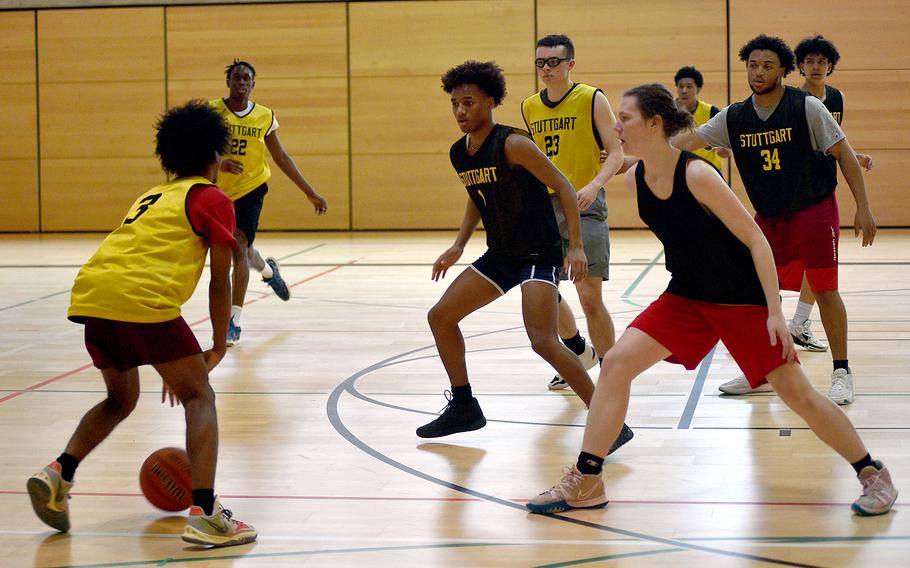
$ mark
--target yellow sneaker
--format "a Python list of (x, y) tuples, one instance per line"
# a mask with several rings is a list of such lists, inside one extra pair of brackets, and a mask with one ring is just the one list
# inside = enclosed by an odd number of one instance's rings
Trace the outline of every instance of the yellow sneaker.
[(47, 525), (61, 532), (67, 532), (70, 527), (68, 502), (70, 489), (74, 486), (72, 482), (66, 482), (61, 475), (61, 466), (55, 460), (27, 480), (27, 490), (31, 500), (33, 508), (37, 516)]
[(185, 541), (194, 544), (221, 547), (240, 545), (252, 542), (257, 539), (258, 533), (252, 526), (232, 518), (232, 512), (223, 508), (218, 499), (215, 499), (212, 515), (205, 515), (203, 510), (196, 506), (191, 507), (184, 531), (181, 538)]

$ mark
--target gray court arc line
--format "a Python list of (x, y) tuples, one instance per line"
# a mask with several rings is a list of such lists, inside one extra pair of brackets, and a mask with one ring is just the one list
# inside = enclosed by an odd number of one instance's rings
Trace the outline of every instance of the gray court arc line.
[(285, 260), (317, 249), (326, 246), (326, 243), (321, 243), (316, 245), (315, 245), (305, 249), (283, 256), (277, 259), (281, 262), (285, 261)]
[(696, 378), (693, 384), (685, 407), (676, 429), (689, 429), (691, 425), (699, 400), (702, 394), (706, 378), (712, 362), (717, 346), (715, 345), (702, 361), (699, 367)]
[(626, 553), (594, 557), (562, 562), (535, 566), (532, 568), (561, 568), (597, 562), (602, 562), (627, 558), (646, 556), (675, 552), (682, 552), (687, 550), (676, 548), (664, 548), (655, 550)]
[[(339, 401), (342, 393), (347, 392), (353, 396), (354, 385), (362, 377), (371, 373), (401, 356), (407, 356), (430, 347), (430, 346), (412, 350), (383, 360), (360, 370), (338, 385), (330, 395), (326, 405), (327, 416), (334, 429), (352, 445), (375, 459), (406, 473), (448, 489), (529, 514), (526, 508), (522, 505), (438, 478), (399, 462), (368, 445), (350, 431), (341, 419), (339, 411)], [(815, 565), (794, 562), (757, 555), (737, 552), (680, 541), (586, 521), (558, 514), (545, 516), (553, 519), (624, 536), (690, 550), (781, 565), (811, 568), (821, 568)]]
[(211, 562), (257, 558), (275, 558), (320, 555), (355, 553), (384, 552), (414, 550), (487, 547), (504, 546), (519, 546), (519, 544), (476, 542), (478, 543), (453, 543), (384, 547), (373, 547), (280, 552), (270, 553), (256, 553), (215, 556), (185, 557), (172, 557), (148, 560), (72, 565), (62, 565), (54, 568), (115, 568), (119, 567), (152, 565), (157, 566), (198, 562)]

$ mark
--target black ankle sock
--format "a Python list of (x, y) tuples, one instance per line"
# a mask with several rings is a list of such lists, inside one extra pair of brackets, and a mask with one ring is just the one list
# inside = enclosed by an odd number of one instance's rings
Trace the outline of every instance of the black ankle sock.
[(462, 386), (454, 386), (451, 388), (452, 396), (452, 401), (457, 403), (468, 402), (473, 398), (472, 392), (472, 388), (470, 384), (467, 384)]
[(844, 369), (849, 373), (848, 359), (842, 360), (833, 360), (833, 368), (836, 372), (837, 369)]
[(604, 458), (602, 458), (586, 452), (580, 452), (576, 466), (580, 473), (586, 475), (599, 475), (603, 469)]
[(56, 460), (61, 466), (61, 477), (68, 482), (72, 482), (75, 471), (79, 464), (79, 460), (67, 453), (62, 453)]
[(584, 338), (579, 334), (581, 333), (577, 331), (573, 337), (567, 339), (561, 338), (561, 340), (571, 351), (577, 355), (582, 355), (584, 352), (586, 347)]
[(851, 464), (858, 475), (863, 468), (871, 465), (878, 469), (877, 465), (871, 457), (871, 456), (868, 452), (863, 458), (856, 462)]
[(206, 516), (212, 515), (213, 511), (215, 497), (213, 489), (194, 489), (192, 492), (192, 504), (199, 507), (202, 509)]

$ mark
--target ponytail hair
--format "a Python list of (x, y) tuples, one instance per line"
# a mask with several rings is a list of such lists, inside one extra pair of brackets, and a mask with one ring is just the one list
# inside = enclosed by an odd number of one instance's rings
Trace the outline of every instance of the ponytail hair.
[(663, 84), (654, 83), (640, 85), (626, 91), (622, 96), (632, 96), (636, 97), (641, 114), (646, 120), (657, 116), (661, 117), (665, 135), (669, 138), (680, 131), (693, 127), (693, 117), (689, 112), (678, 108), (671, 92)]

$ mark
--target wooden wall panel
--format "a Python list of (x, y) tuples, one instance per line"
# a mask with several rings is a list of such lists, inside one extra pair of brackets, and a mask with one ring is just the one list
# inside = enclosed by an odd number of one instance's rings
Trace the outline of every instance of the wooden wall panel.
[(116, 226), (135, 197), (166, 178), (154, 158), (154, 123), (165, 108), (164, 57), (164, 8), (139, 8), (43, 11), (38, 13), (39, 99), (41, 148), (42, 224), (45, 230), (110, 230)]
[(330, 203), (327, 215), (317, 218), (300, 190), (272, 163), (272, 176), (260, 226), (265, 229), (350, 229), (346, 11), (343, 3), (321, 4), (300, 4), (176, 7), (167, 9), (168, 47), (168, 104), (175, 105), (191, 98), (212, 99), (228, 95), (224, 73), (225, 68), (235, 57), (250, 62), (257, 71), (257, 82), (251, 98), (275, 111), (280, 127), (277, 133), (282, 144), (295, 161), (305, 177)]
[(0, 72), (5, 79), (4, 108), (4, 126), (0, 131), (0, 193), (3, 205), (0, 209), (0, 231), (39, 231), (39, 218), (37, 157), (38, 153), (36, 88), (35, 15), (34, 11), (0, 12)]
[[(699, 97), (721, 108), (727, 103), (725, 24), (725, 1), (719, 0), (701, 3), (697, 9), (681, 9), (678, 2), (663, 0), (635, 4), (633, 9), (628, 3), (615, 0), (593, 3), (582, 0), (538, 0), (538, 37), (553, 33), (566, 34), (572, 39), (576, 49), (576, 66), (572, 74), (572, 79), (602, 88), (616, 113), (624, 91), (639, 84), (656, 82), (666, 85), (675, 95), (674, 74), (681, 66), (691, 65), (697, 67), (705, 77), (705, 87)], [(615, 177), (606, 186), (610, 228), (643, 227), (635, 200), (625, 188), (620, 177)]]
[(405, 2), (355, 3), (350, 5), (352, 170), (353, 229), (412, 228), (457, 228), (463, 215), (466, 193), (449, 165), (448, 151), (452, 143), (463, 135), (454, 120), (448, 97), (441, 88), (440, 77), (446, 70), (469, 59), (496, 61), (505, 70), (508, 96), (495, 114), (497, 122), (521, 126), (519, 104), (522, 98), (534, 90), (533, 60), (533, 0), (512, 0), (493, 3), (457, 0), (437, 2)]

